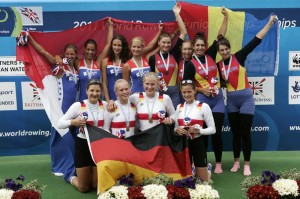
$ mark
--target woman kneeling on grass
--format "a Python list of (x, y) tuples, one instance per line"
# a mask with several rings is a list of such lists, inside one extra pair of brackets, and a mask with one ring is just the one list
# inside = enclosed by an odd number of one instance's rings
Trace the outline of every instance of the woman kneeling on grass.
[(84, 100), (81, 102), (75, 102), (60, 120), (58, 124), (59, 128), (67, 128), (71, 126), (79, 127), (79, 132), (77, 135), (75, 142), (75, 165), (76, 169), (77, 177), (74, 176), (71, 180), (71, 184), (77, 188), (81, 192), (86, 192), (90, 190), (90, 188), (95, 189), (97, 188), (97, 170), (96, 165), (92, 158), (88, 145), (87, 141), (86, 136), (83, 129), (86, 124), (92, 125), (99, 128), (103, 128), (104, 118), (104, 112), (108, 103), (100, 100), (101, 88), (101, 82), (98, 80), (92, 79), (88, 82), (86, 91), (88, 99)]

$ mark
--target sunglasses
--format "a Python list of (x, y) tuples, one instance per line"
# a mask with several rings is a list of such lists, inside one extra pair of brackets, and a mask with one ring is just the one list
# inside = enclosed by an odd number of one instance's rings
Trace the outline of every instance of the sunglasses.
[(185, 84), (192, 84), (194, 82), (191, 80), (184, 80), (180, 83)]

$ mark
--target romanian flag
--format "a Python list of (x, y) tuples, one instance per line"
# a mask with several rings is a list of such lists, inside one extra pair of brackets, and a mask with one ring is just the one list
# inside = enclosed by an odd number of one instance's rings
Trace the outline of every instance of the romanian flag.
[(187, 177), (191, 175), (191, 170), (186, 137), (178, 136), (174, 135), (170, 126), (164, 125), (161, 124), (152, 128), (125, 139), (121, 139), (102, 129), (87, 125), (86, 132), (91, 152), (95, 162), (97, 164), (98, 180), (98, 193), (103, 192), (115, 185), (117, 179), (121, 178), (124, 175), (134, 174), (135, 183), (140, 183), (143, 178), (153, 177), (163, 172), (168, 176), (172, 177), (177, 180)]
[[(38, 53), (29, 42), (24, 46), (17, 46), (16, 51), (16, 59), (24, 62), (26, 75), (33, 81), (34, 81), (37, 87), (46, 112), (51, 122), (52, 126), (63, 136), (68, 132), (67, 129), (61, 129), (57, 128), (57, 124), (58, 120), (63, 114), (61, 107), (58, 101), (58, 83), (56, 79), (52, 74), (51, 67), (47, 60)], [(67, 44), (73, 44), (77, 46), (78, 50), (78, 57), (83, 58), (84, 43), (89, 39), (94, 39), (98, 45), (97, 53), (99, 55), (105, 45), (108, 30), (107, 23), (108, 18), (104, 18), (100, 20), (87, 25), (59, 32), (51, 32), (47, 33), (39, 32), (30, 32), (30, 35), (47, 51), (52, 55), (62, 55), (64, 48)], [(129, 42), (133, 37), (140, 36), (144, 38), (146, 45), (155, 37), (159, 30), (159, 23), (141, 23), (125, 21), (112, 18), (114, 31), (114, 35), (119, 34), (124, 35)], [(175, 31), (177, 27), (177, 22), (171, 22), (169, 23), (164, 23), (164, 31), (171, 33)]]
[[(186, 25), (187, 30), (190, 38), (193, 39), (197, 32), (204, 32), (207, 39), (210, 46), (216, 38), (220, 27), (223, 21), (223, 16), (221, 13), (221, 7), (202, 6), (202, 5), (180, 2), (181, 7), (181, 16)], [(249, 54), (245, 63), (246, 69), (248, 74), (254, 74), (277, 75), (279, 60), (279, 24), (276, 22), (263, 39), (260, 45), (256, 47), (254, 51), (250, 54)], [(235, 12), (227, 9), (229, 16), (228, 26), (226, 36), (229, 40), (231, 44), (231, 52), (234, 53), (238, 51), (255, 37), (255, 36), (265, 25), (269, 20), (269, 16), (265, 19), (261, 20), (256, 19), (253, 15), (245, 12)], [(218, 55), (217, 61), (222, 58)]]

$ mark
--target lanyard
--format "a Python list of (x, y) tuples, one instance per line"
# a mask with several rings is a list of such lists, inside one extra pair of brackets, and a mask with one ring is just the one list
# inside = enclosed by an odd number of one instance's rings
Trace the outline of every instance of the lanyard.
[(189, 110), (187, 114), (187, 106), (185, 101), (184, 104), (184, 118), (188, 117), (188, 116), (192, 110), (193, 110), (195, 105), (196, 105), (195, 101), (194, 101), (190, 109)]
[(90, 65), (90, 67), (87, 67), (86, 61), (84, 58), (84, 62), (88, 76), (89, 79), (91, 79), (92, 74), (93, 60), (92, 61)]
[(228, 80), (229, 75), (230, 71), (231, 64), (232, 60), (232, 56), (230, 56), (228, 67), (228, 68), (226, 72), (224, 61), (222, 61), (223, 65), (223, 69), (225, 78), (225, 80)]
[(162, 51), (159, 52), (164, 65), (166, 72), (167, 73), (168, 73), (169, 65), (170, 57), (168, 52), (167, 62), (168, 63), (166, 63), (164, 58), (161, 52)]
[[(126, 114), (123, 108), (123, 106), (119, 101), (117, 101), (115, 102), (119, 105), (118, 106), (120, 109), (125, 119), (126, 126), (126, 130), (129, 131), (130, 117), (130, 105), (129, 101), (126, 105), (123, 105), (126, 106)], [(128, 117), (125, 116), (127, 115)]]
[(205, 68), (197, 56), (194, 54), (194, 56), (197, 61), (200, 65), (201, 66), (197, 68), (200, 69), (200, 67), (204, 70), (206, 77), (207, 80), (208, 78), (208, 66), (207, 59), (206, 55), (204, 55), (205, 59)]
[(153, 121), (153, 117), (152, 119), (154, 107), (157, 100), (156, 95), (155, 93), (155, 95), (153, 99), (154, 99), (154, 100), (151, 110), (149, 108), (149, 104), (148, 97), (146, 95), (145, 93), (145, 96), (146, 102), (148, 113), (148, 119), (151, 124)]
[[(97, 103), (97, 108), (91, 107), (89, 102), (87, 103), (88, 107), (88, 108), (91, 113), (93, 120), (93, 126), (98, 127), (98, 122), (99, 110), (99, 106)], [(96, 118), (94, 114), (94, 113), (96, 112)]]
[(71, 74), (72, 78), (72, 80), (73, 80), (76, 85), (77, 83), (77, 79), (74, 68), (72, 66), (71, 68), (69, 64), (66, 64), (66, 65), (68, 68)]
[(134, 57), (132, 57), (132, 59), (137, 68), (138, 68), (141, 79), (142, 78), (144, 74), (144, 70), (143, 69), (144, 67), (142, 57), (141, 58), (141, 67), (138, 65)]
[(114, 61), (113, 62), (114, 71), (115, 75), (115, 78), (117, 78), (121, 64), (122, 60), (121, 59), (117, 67)]

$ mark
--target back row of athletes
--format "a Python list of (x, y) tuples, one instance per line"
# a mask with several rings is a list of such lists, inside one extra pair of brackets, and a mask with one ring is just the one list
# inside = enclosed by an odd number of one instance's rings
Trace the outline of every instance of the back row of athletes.
[[(244, 155), (244, 175), (251, 175), (250, 166), (250, 159), (252, 146), (250, 133), (255, 107), (244, 64), (248, 54), (258, 45), (276, 20), (276, 16), (271, 16), (269, 21), (246, 46), (234, 54), (231, 54), (230, 42), (224, 37), (227, 31), (228, 15), (227, 10), (222, 7), (221, 11), (224, 16), (223, 22), (218, 33), (218, 37), (208, 49), (205, 36), (201, 33), (196, 35), (193, 41), (185, 40), (187, 32), (180, 15), (181, 6), (175, 5), (173, 9), (179, 28), (180, 35), (175, 45), (171, 50), (172, 37), (176, 36), (176, 32), (171, 35), (163, 32), (163, 26), (159, 26), (159, 31), (153, 40), (146, 47), (144, 40), (140, 37), (133, 38), (129, 48), (125, 38), (121, 35), (113, 36), (112, 21), (108, 22), (109, 29), (106, 44), (99, 56), (95, 60), (97, 45), (94, 40), (87, 40), (84, 47), (84, 56), (82, 60), (77, 59), (77, 48), (73, 45), (66, 45), (63, 57), (68, 59), (68, 64), (63, 65), (63, 70), (55, 69), (58, 79), (61, 96), (62, 109), (64, 114), (76, 100), (77, 86), (79, 83), (79, 101), (86, 99), (86, 86), (90, 79), (102, 79), (104, 96), (110, 110), (117, 107), (111, 100), (117, 100), (113, 86), (117, 79), (124, 79), (131, 82), (131, 93), (144, 92), (142, 78), (148, 71), (159, 72), (161, 85), (161, 93), (167, 94), (175, 107), (184, 101), (180, 94), (178, 84), (183, 80), (193, 80), (196, 85), (196, 99), (201, 102), (206, 103), (210, 106), (214, 120), (216, 132), (212, 137), (216, 163), (214, 173), (222, 173), (221, 161), (222, 157), (222, 144), (221, 131), (224, 119), (225, 106), (222, 92), (219, 92), (222, 80), (227, 86), (227, 108), (229, 121), (233, 134), (234, 163), (231, 172), (237, 172), (240, 167), (239, 158), (242, 147)], [(29, 35), (29, 41), (40, 54), (46, 57), (53, 66), (60, 59), (50, 54)], [(223, 59), (216, 64), (216, 57), (218, 51)], [(157, 51), (149, 52), (157, 42), (158, 46)], [(57, 132), (55, 137), (50, 140), (60, 139)], [(65, 174), (65, 179), (69, 180), (70, 176), (61, 171)], [(55, 164), (52, 160), (52, 171), (53, 169)]]

